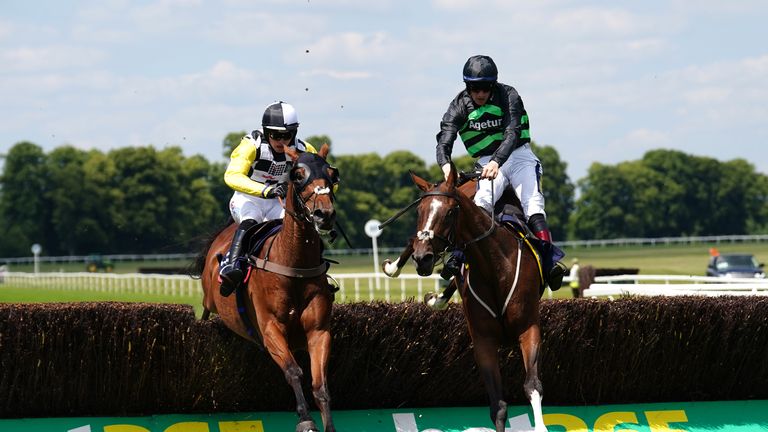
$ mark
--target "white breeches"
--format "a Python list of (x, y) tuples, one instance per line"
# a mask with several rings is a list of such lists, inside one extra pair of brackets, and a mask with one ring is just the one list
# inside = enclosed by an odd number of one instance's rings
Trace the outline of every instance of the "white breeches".
[(265, 221), (277, 219), (282, 219), (284, 214), (284, 209), (281, 205), (279, 199), (266, 199), (239, 192), (235, 192), (230, 200), (229, 209), (233, 218), (238, 224), (247, 219), (253, 219), (260, 223)]
[[(495, 204), (507, 188), (513, 188), (521, 203), (526, 220), (533, 214), (541, 213), (546, 216), (544, 208), (545, 200), (541, 192), (540, 183), (542, 172), (541, 163), (531, 150), (530, 145), (526, 144), (514, 150), (506, 162), (501, 167), (495, 180), (483, 179), (478, 182), (478, 188), (474, 200), (477, 205), (492, 213)], [(483, 156), (478, 159), (478, 163), (484, 166), (491, 160), (491, 156)]]

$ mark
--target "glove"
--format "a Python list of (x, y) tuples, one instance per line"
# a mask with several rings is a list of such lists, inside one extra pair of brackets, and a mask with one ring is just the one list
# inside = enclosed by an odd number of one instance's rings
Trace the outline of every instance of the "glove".
[(279, 183), (279, 184), (267, 188), (264, 194), (265, 198), (271, 199), (279, 197), (284, 198), (287, 192), (287, 183)]

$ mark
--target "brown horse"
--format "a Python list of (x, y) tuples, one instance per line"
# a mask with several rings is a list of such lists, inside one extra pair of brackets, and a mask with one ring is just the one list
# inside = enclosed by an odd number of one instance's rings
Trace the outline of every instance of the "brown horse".
[[(328, 145), (324, 144), (318, 154), (300, 153), (286, 147), (286, 153), (293, 161), (285, 202), (285, 213), (281, 230), (266, 241), (258, 254), (250, 257), (253, 267), (246, 288), (246, 321), (238, 312), (236, 298), (239, 293), (225, 297), (220, 294), (218, 254), (226, 254), (236, 226), (230, 225), (216, 237), (207, 252), (201, 276), (204, 293), (204, 319), (212, 312), (218, 313), (227, 327), (244, 338), (263, 345), (283, 372), (296, 397), (298, 417), (297, 432), (318, 431), (317, 427), (311, 416), (301, 386), (303, 372), (294, 357), (293, 351), (299, 349), (308, 350), (311, 362), (312, 391), (315, 401), (320, 410), (325, 432), (335, 431), (330, 410), (330, 397), (327, 385), (327, 370), (331, 340), (330, 325), (333, 296), (326, 278), (327, 265), (322, 256), (323, 243), (319, 233), (331, 230), (335, 221), (333, 187), (337, 180), (337, 171), (327, 163)], [(256, 332), (250, 325), (256, 322)]]
[(413, 255), (417, 271), (422, 276), (431, 274), (443, 251), (457, 248), (464, 251), (468, 268), (465, 272), (464, 283), (460, 289), (463, 309), (474, 348), (474, 355), (490, 399), (490, 416), (497, 432), (504, 432), (507, 419), (507, 405), (504, 401), (498, 351), (502, 344), (511, 344), (516, 338), (521, 349), (525, 370), (524, 391), (532, 406), (536, 432), (545, 431), (541, 406), (543, 390), (538, 374), (538, 363), (541, 334), (539, 319), (540, 288), (543, 282), (535, 255), (520, 235), (505, 228), (496, 229), (495, 220), (457, 188), (457, 176), (455, 167), (451, 165), (451, 171), (446, 182), (435, 185), (412, 173), (413, 181), (423, 192), (417, 207), (417, 232), (413, 242)]

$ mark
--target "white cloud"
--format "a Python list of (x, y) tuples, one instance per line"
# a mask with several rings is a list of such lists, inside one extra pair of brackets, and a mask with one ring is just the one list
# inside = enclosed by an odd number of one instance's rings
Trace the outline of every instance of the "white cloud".
[(20, 47), (0, 52), (0, 72), (21, 72), (25, 73), (66, 69), (81, 69), (98, 64), (108, 56), (100, 50), (92, 48), (75, 46), (52, 45), (45, 47)]
[(376, 32), (368, 34), (353, 32), (344, 32), (323, 37), (309, 47), (310, 52), (312, 55), (311, 60), (319, 59), (324, 60), (332, 59), (349, 61), (357, 64), (364, 63), (379, 63), (387, 61), (397, 54), (402, 47), (399, 41), (394, 39), (384, 32)]
[(0, 20), (0, 41), (1, 41), (11, 34), (14, 28), (13, 24), (12, 23)]
[(372, 73), (364, 71), (348, 71), (326, 70), (315, 69), (309, 71), (303, 72), (299, 75), (304, 76), (324, 76), (339, 80), (368, 79), (374, 76)]
[(593, 36), (603, 36), (607, 35), (620, 36), (625, 36), (637, 33), (640, 28), (644, 26), (639, 18), (625, 10), (587, 7), (555, 13), (548, 23), (548, 28), (561, 33), (567, 33), (576, 37), (588, 35)]

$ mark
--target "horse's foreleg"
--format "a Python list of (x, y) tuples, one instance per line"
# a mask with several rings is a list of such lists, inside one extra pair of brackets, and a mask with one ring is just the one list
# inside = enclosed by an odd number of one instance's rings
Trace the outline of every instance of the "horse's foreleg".
[(398, 277), (403, 267), (411, 256), (414, 250), (413, 245), (414, 241), (414, 237), (411, 237), (408, 242), (405, 249), (401, 253), (399, 257), (393, 262), (389, 259), (385, 259), (382, 264), (382, 271), (388, 276), (394, 278)]
[(310, 356), (311, 366), (313, 395), (316, 403), (321, 412), (325, 432), (335, 432), (335, 427), (332, 419), (330, 407), (330, 395), (327, 385), (327, 366), (330, 355), (331, 335), (328, 330), (318, 330), (307, 333), (308, 351)]
[(498, 351), (499, 343), (490, 337), (480, 338), (473, 334), (474, 353), (475, 359), (482, 377), (487, 392), (489, 397), (490, 409), (490, 417), (494, 425), (497, 432), (504, 432), (507, 419), (507, 404), (503, 399), (503, 393)]
[(271, 320), (265, 325), (263, 331), (264, 346), (284, 373), (286, 380), (293, 390), (295, 395), (297, 405), (296, 410), (299, 417), (299, 423), (297, 427), (297, 432), (313, 431), (317, 431), (317, 427), (309, 413), (308, 405), (302, 390), (301, 383), (301, 379), (303, 375), (303, 371), (296, 361), (291, 351), (285, 336), (285, 329), (275, 321)]
[(538, 367), (539, 349), (541, 341), (540, 326), (537, 324), (533, 324), (521, 334), (519, 338), (526, 374), (524, 385), (524, 391), (531, 404), (534, 417), (535, 432), (546, 432), (547, 428), (544, 424), (541, 403), (543, 396), (543, 388), (538, 376)]

